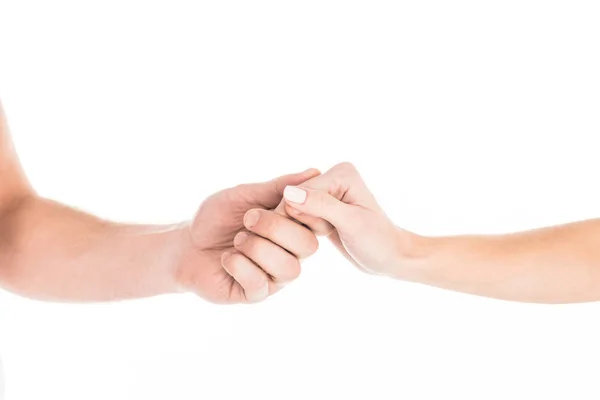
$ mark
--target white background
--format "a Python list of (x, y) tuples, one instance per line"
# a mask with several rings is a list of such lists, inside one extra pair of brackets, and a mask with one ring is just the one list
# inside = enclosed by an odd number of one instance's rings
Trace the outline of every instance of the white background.
[[(270, 178), (310, 167), (327, 168), (342, 160), (353, 161), (388, 212), (400, 226), (429, 235), (505, 232), (600, 216), (598, 137), (600, 127), (600, 9), (597, 1), (299, 1), (64, 1), (1, 0), (0, 5), (0, 91), (25, 168), (39, 193), (114, 220), (149, 223), (172, 222), (190, 218), (202, 199), (223, 187)], [(42, 399), (224, 399), (235, 398), (290, 399), (355, 397), (374, 399), (597, 399), (600, 395), (600, 304), (561, 306), (525, 305), (480, 298), (359, 274), (323, 242), (320, 253), (306, 262), (301, 279), (276, 296), (254, 307), (216, 307), (188, 294), (105, 305), (42, 304), (4, 294), (0, 330), (7, 380), (7, 400)]]

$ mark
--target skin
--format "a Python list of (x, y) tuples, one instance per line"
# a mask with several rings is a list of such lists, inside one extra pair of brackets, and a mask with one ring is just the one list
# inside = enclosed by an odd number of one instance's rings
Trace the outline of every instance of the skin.
[(90, 302), (120, 300), (191, 291), (211, 302), (220, 304), (251, 303), (263, 300), (297, 277), (300, 272), (300, 260), (311, 255), (317, 250), (318, 240), (309, 229), (272, 210), (280, 202), (285, 185), (296, 185), (320, 174), (317, 170), (311, 169), (301, 173), (283, 176), (267, 182), (242, 185), (216, 193), (204, 201), (191, 221), (166, 226), (117, 224), (73, 209), (38, 195), (27, 180), (14, 149), (4, 114), (0, 106), (0, 286), (13, 292), (30, 298), (53, 301)]
[(32, 298), (60, 301), (101, 301), (144, 297), (189, 290), (214, 303), (248, 303), (262, 300), (299, 275), (301, 259), (313, 254), (318, 249), (315, 234), (326, 235), (345, 257), (363, 271), (472, 294), (514, 301), (548, 303), (568, 303), (600, 300), (600, 220), (591, 220), (504, 235), (475, 235), (448, 237), (424, 237), (397, 227), (385, 214), (354, 167), (348, 163), (339, 164), (323, 175), (314, 170), (278, 178), (273, 181), (239, 186), (216, 193), (202, 204), (192, 221), (169, 226), (121, 225), (79, 212), (39, 196), (27, 181), (14, 150), (6, 121), (0, 107), (0, 286)]
[(329, 171), (298, 186), (285, 188), (285, 200), (276, 208), (280, 212), (285, 212), (313, 229), (316, 233), (327, 235), (344, 256), (360, 269), (366, 272), (482, 296), (514, 301), (544, 303), (566, 303), (587, 302), (600, 300), (600, 219), (590, 220), (505, 235), (473, 235), (449, 237), (424, 237), (397, 227), (380, 207), (355, 168), (348, 162), (336, 166)]

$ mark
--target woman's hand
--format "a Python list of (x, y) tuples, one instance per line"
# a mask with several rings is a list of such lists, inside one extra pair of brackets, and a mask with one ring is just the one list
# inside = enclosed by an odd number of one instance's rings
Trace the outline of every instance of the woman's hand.
[(348, 163), (341, 163), (322, 175), (313, 178), (297, 186), (288, 186), (284, 192), (284, 201), (279, 205), (278, 210), (284, 209), (291, 217), (304, 224), (320, 235), (326, 235), (347, 258), (365, 272), (390, 276), (397, 276), (400, 272), (398, 268), (402, 258), (416, 256), (416, 244), (420, 238), (416, 235), (398, 228), (385, 214), (353, 165)]
[(319, 234), (327, 235), (343, 254), (363, 270), (392, 277), (471, 294), (514, 301), (544, 303), (574, 303), (600, 300), (600, 219), (596, 219), (501, 235), (467, 235), (444, 237), (422, 237), (396, 227), (379, 206), (354, 167), (346, 163), (336, 166), (326, 173), (296, 186), (288, 186), (284, 191), (285, 200), (278, 207)]

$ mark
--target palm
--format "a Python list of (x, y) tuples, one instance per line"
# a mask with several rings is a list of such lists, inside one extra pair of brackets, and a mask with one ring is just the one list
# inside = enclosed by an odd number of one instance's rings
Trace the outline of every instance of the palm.
[(342, 231), (336, 229), (329, 237), (332, 242), (344, 256), (360, 269), (364, 272), (372, 274), (384, 274), (395, 261), (395, 252), (398, 245), (395, 241), (398, 229), (382, 210), (374, 210), (359, 209), (359, 219), (370, 222), (362, 226), (358, 229)]

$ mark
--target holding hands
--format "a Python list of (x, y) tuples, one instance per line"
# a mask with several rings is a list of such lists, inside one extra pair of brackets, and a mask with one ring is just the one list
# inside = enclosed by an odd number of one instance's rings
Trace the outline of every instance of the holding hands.
[(286, 213), (318, 234), (327, 236), (336, 248), (351, 262), (365, 272), (382, 275), (393, 276), (396, 272), (399, 257), (409, 252), (411, 243), (416, 239), (416, 235), (405, 231), (394, 225), (381, 208), (354, 166), (348, 162), (337, 165), (323, 175), (317, 176), (297, 186), (288, 186), (284, 192), (284, 198), (278, 209), (285, 209)]
[[(472, 294), (514, 301), (552, 303), (586, 302), (600, 300), (600, 246), (596, 244), (600, 228), (600, 220), (591, 220), (535, 230), (503, 235), (479, 235), (444, 237), (424, 237), (405, 230), (395, 225), (381, 208), (354, 166), (348, 163), (341, 163), (321, 175), (315, 172), (304, 180), (293, 178), (275, 192), (283, 196), (274, 211), (258, 210), (265, 218), (261, 225), (251, 226), (256, 210), (247, 211), (243, 219), (246, 227), (251, 233), (244, 245), (235, 244), (234, 248), (240, 253), (230, 256), (226, 253), (222, 261), (223, 267), (245, 291), (245, 298), (240, 288), (230, 299), (260, 300), (273, 293), (284, 283), (296, 278), (300, 271), (299, 260), (314, 253), (317, 248), (314, 236), (326, 236), (342, 255), (364, 272), (405, 280)], [(253, 270), (257, 280), (263, 284), (268, 276), (269, 288), (254, 292), (244, 280)], [(277, 195), (273, 195), (269, 202), (261, 205), (268, 207), (274, 206)], [(257, 277), (262, 268), (262, 281)]]
[(285, 186), (299, 184), (319, 174), (317, 170), (311, 169), (302, 173), (280, 177), (268, 182), (242, 185), (218, 192), (203, 202), (190, 226), (183, 231), (185, 245), (175, 273), (176, 279), (182, 288), (194, 292), (209, 301), (222, 304), (258, 302), (277, 292), (282, 286), (297, 278), (300, 273), (300, 260), (315, 253), (318, 246), (317, 238), (308, 228), (289, 219), (273, 210), (281, 200)]
[(381, 208), (355, 168), (349, 163), (339, 164), (323, 174), (313, 169), (261, 183), (241, 185), (218, 192), (205, 200), (190, 223), (162, 226), (118, 223), (96, 217), (40, 196), (28, 181), (14, 150), (7, 123), (0, 108), (0, 287), (24, 296), (41, 300), (91, 302), (139, 298), (184, 291), (193, 292), (211, 302), (225, 304), (258, 302), (275, 293), (300, 275), (300, 261), (318, 251), (318, 236), (326, 236), (349, 261), (365, 272), (478, 295), (516, 301), (550, 303), (600, 301), (600, 218), (510, 234), (424, 237), (397, 227)]
[(39, 195), (28, 182), (14, 150), (6, 121), (0, 107), (0, 279), (0, 286), (24, 296), (41, 300), (91, 302), (138, 298), (185, 291), (193, 292), (209, 301), (222, 304), (259, 302), (275, 293), (300, 275), (300, 261), (318, 251), (318, 236), (326, 236), (350, 262), (365, 272), (478, 295), (516, 301), (551, 303), (600, 301), (600, 218), (511, 234), (440, 237), (424, 237), (397, 227), (381, 208), (355, 168), (349, 163), (339, 164), (323, 174), (313, 169), (261, 183), (241, 185), (218, 192), (205, 200), (190, 223), (165, 226), (114, 223), (68, 207)]
[(300, 174), (285, 176), (266, 183), (243, 185), (216, 193), (203, 203), (189, 229), (191, 243), (178, 268), (177, 279), (185, 289), (194, 291), (209, 301), (220, 303), (256, 302), (263, 300), (300, 275), (300, 260), (315, 254), (318, 247), (317, 235), (326, 236), (348, 260), (365, 272), (390, 276), (397, 274), (398, 258), (410, 251), (410, 246), (417, 236), (395, 226), (380, 207), (355, 168), (350, 163), (341, 163), (322, 175), (314, 169)]
[(209, 301), (220, 303), (256, 302), (263, 300), (300, 275), (300, 260), (314, 254), (319, 246), (316, 235), (326, 236), (348, 260), (365, 272), (390, 276), (396, 275), (399, 257), (408, 254), (417, 236), (395, 226), (380, 207), (355, 168), (350, 163), (341, 163), (322, 175), (314, 169), (300, 174), (285, 176), (266, 183), (243, 185), (216, 193), (203, 203), (189, 229), (190, 244), (178, 268), (177, 279), (185, 289), (194, 291)]

